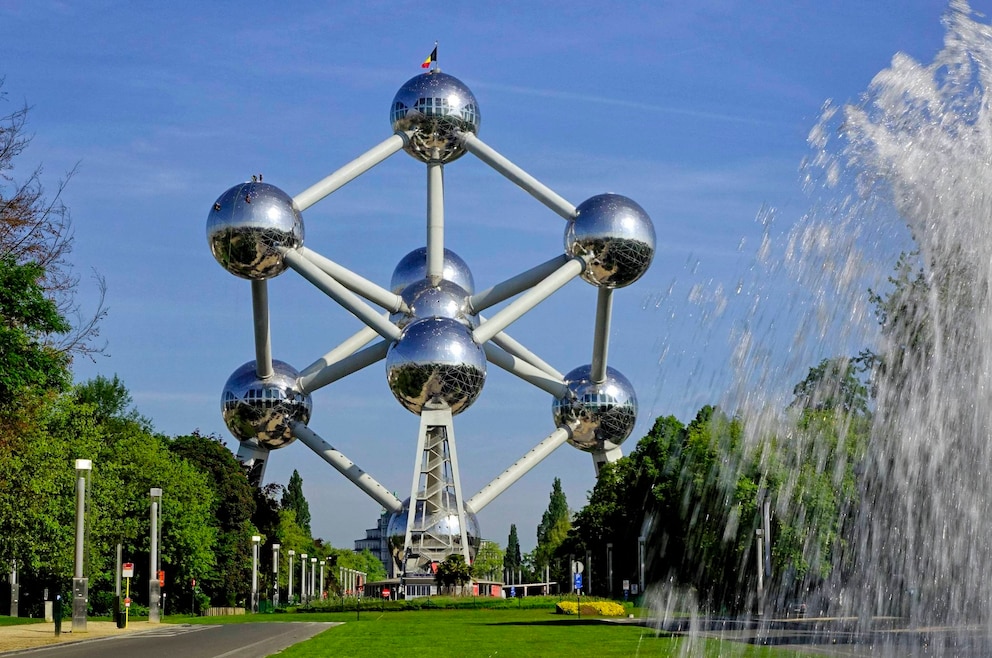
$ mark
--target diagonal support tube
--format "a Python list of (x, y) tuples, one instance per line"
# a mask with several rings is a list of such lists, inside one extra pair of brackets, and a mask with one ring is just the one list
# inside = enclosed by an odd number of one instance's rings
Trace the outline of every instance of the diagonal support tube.
[(310, 393), (377, 362), (385, 358), (391, 341), (383, 341), (378, 343), (328, 365), (317, 372), (299, 377), (298, 385), (302, 393)]
[(300, 379), (314, 374), (322, 369), (335, 363), (346, 357), (350, 356), (380, 335), (373, 329), (368, 326), (363, 328), (300, 372)]
[(566, 428), (559, 427), (551, 434), (493, 480), (466, 502), (465, 506), (468, 511), (476, 514), (548, 456), (567, 441), (570, 433)]
[(488, 361), (527, 382), (547, 392), (557, 399), (567, 394), (568, 389), (561, 377), (555, 379), (533, 365), (509, 353), (490, 343), (485, 343), (483, 347)]
[(299, 247), (298, 252), (305, 258), (353, 292), (391, 312), (406, 310), (401, 296), (385, 289), (339, 264), (305, 247)]
[(569, 261), (569, 256), (563, 254), (476, 294), (471, 296), (468, 303), (470, 312), (478, 313), (518, 294), (536, 285)]
[(586, 265), (584, 260), (577, 256), (570, 259), (549, 276), (495, 314), (494, 316), (473, 331), (473, 337), (478, 344), (483, 344), (518, 319), (582, 272)]
[(399, 329), (342, 284), (322, 271), (296, 250), (283, 249), (281, 252), (287, 264), (316, 287), (354, 315), (384, 338), (391, 340), (397, 339), (401, 333)]
[(463, 146), (470, 152), (499, 173), (526, 191), (543, 204), (567, 220), (575, 218), (577, 214), (575, 206), (569, 202), (483, 142), (475, 134), (459, 131), (457, 134)]
[(404, 132), (398, 132), (337, 170), (317, 183), (295, 196), (293, 200), (298, 209), (302, 211), (308, 208), (402, 149), (409, 143), (409, 135)]
[(402, 502), (394, 495), (377, 481), (359, 468), (353, 462), (340, 452), (335, 449), (304, 424), (294, 420), (292, 424), (293, 435), (373, 499), (389, 511), (396, 512), (402, 511)]
[(492, 338), (491, 342), (515, 357), (524, 361), (540, 370), (556, 380), (564, 380), (564, 375), (503, 331)]
[(273, 371), (269, 318), (269, 312), (267, 286), (267, 280), (252, 280), (251, 285), (256, 362), (256, 373), (259, 379), (266, 379), (272, 376)]
[(601, 384), (606, 381), (607, 371), (607, 361), (609, 345), (609, 336), (612, 313), (613, 289), (600, 288), (598, 295), (593, 349), (590, 379), (597, 384)]

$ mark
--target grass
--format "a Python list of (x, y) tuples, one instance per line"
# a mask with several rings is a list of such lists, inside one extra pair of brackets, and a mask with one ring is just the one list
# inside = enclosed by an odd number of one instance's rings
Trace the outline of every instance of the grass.
[(489, 656), (559, 656), (578, 657), (692, 656), (748, 658), (784, 658), (804, 655), (796, 652), (718, 640), (689, 639), (658, 634), (652, 629), (626, 624), (610, 624), (591, 619), (553, 614), (553, 609), (509, 609), (389, 611), (363, 610), (359, 619), (354, 610), (347, 612), (196, 618), (171, 617), (167, 621), (183, 623), (236, 623), (266, 621), (329, 621), (346, 622), (280, 653), (280, 658), (304, 658), (329, 656), (361, 656), (378, 655), (422, 657), (427, 652), (434, 658)]
[(0, 626), (9, 626), (30, 624), (43, 623), (44, 619), (3, 616), (0, 616)]

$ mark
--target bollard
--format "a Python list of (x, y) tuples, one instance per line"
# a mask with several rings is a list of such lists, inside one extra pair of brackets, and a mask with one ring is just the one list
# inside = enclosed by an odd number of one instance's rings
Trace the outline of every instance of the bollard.
[(63, 612), (62, 607), (62, 599), (61, 594), (56, 594), (53, 609), (54, 629), (54, 633), (56, 637), (60, 636)]

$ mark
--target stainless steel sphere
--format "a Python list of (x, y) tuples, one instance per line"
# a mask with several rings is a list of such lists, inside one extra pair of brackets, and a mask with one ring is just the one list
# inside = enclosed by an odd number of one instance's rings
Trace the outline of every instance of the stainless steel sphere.
[(394, 313), (389, 317), (400, 329), (417, 319), (432, 317), (441, 317), (453, 319), (471, 328), (478, 327), (478, 316), (468, 313), (467, 308), (468, 293), (452, 281), (442, 280), (435, 286), (427, 279), (421, 279), (408, 287), (400, 294), (409, 309), (409, 313)]
[(247, 182), (232, 187), (219, 197), (212, 207), (207, 220), (207, 238), (213, 256), (225, 269), (239, 277), (256, 280), (271, 278), (285, 271), (287, 266), (278, 250), (283, 247), (293, 249), (304, 245), (304, 227), (302, 217), (291, 197), (275, 186), (259, 182)]
[(590, 381), (591, 366), (585, 365), (574, 369), (564, 377), (569, 393), (553, 402), (553, 415), (556, 426), (564, 426), (571, 430), (570, 444), (585, 451), (594, 452), (609, 450), (620, 445), (631, 433), (636, 422), (637, 402), (634, 390), (630, 382), (619, 371), (608, 367), (606, 380), (600, 385)]
[[(395, 268), (391, 278), (390, 288), (393, 293), (400, 294), (411, 285), (427, 278), (427, 247), (421, 247), (410, 252), (402, 258)], [(456, 284), (470, 295), (475, 292), (474, 278), (465, 261), (454, 252), (445, 247), (443, 261), (442, 278)]]
[(439, 71), (431, 71), (416, 76), (405, 83), (395, 95), (390, 114), (391, 124), (394, 130), (415, 131), (406, 150), (413, 157), (424, 162), (452, 162), (465, 152), (455, 135), (456, 130), (477, 134), (481, 121), (477, 101), (470, 89), (457, 78)]
[(577, 216), (568, 222), (565, 233), (565, 249), (569, 255), (586, 257), (589, 264), (581, 276), (592, 285), (608, 288), (619, 288), (631, 284), (643, 275), (651, 264), (655, 250), (655, 231), (650, 217), (636, 202), (624, 196), (613, 194), (602, 194), (589, 199), (577, 207)]
[(275, 449), (291, 443), (294, 439), (290, 427), (291, 420), (306, 424), (311, 417), (312, 407), (311, 395), (299, 392), (295, 387), (299, 373), (292, 367), (281, 361), (273, 360), (273, 375), (262, 380), (256, 374), (256, 361), (251, 361), (238, 368), (229, 378), (224, 387), (221, 404), (222, 415), (229, 430), (240, 441), (255, 439), (264, 447)]
[(475, 343), (468, 328), (453, 319), (432, 317), (417, 320), (407, 325), (400, 336), (389, 348), (386, 358), (387, 381), (390, 389), (400, 404), (418, 416), (426, 404), (447, 404), (453, 415), (465, 410), (474, 402), (482, 390), (486, 376), (486, 359), (482, 348)]
[[(424, 515), (424, 500), (418, 501), (415, 517), (418, 532), (422, 532), (433, 538), (437, 551), (449, 546), (459, 546), (461, 542), (461, 530), (453, 496), (444, 491), (439, 511)], [(410, 498), (403, 501), (403, 510), (390, 515), (386, 529), (387, 542), (398, 567), (402, 567), (402, 559), (410, 506)], [(473, 562), (479, 545), (480, 535), (480, 526), (476, 515), (465, 509), (466, 532), (470, 556)], [(426, 562), (417, 566), (426, 570)], [(427, 548), (436, 548), (428, 544)]]

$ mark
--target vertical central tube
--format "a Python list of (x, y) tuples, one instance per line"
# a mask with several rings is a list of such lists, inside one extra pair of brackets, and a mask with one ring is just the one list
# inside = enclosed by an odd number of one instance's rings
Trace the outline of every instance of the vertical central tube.
[(256, 373), (259, 379), (266, 379), (273, 374), (270, 333), (269, 326), (269, 314), (267, 284), (265, 280), (257, 281), (251, 281), (256, 361)]
[(443, 277), (444, 255), (444, 204), (443, 165), (439, 162), (431, 161), (427, 166), (428, 179), (427, 184), (427, 268), (428, 278), (433, 285), (437, 285)]

